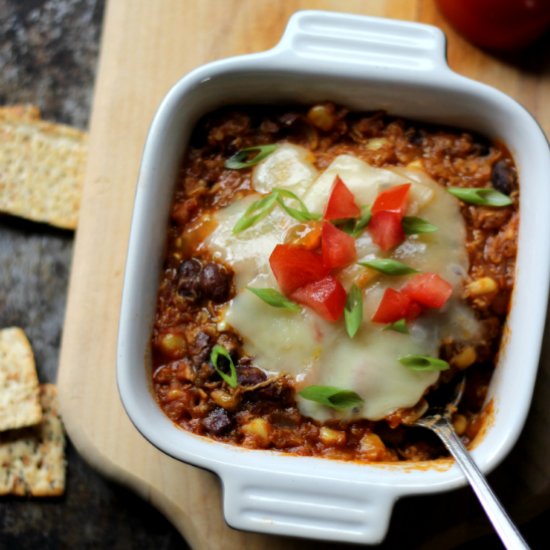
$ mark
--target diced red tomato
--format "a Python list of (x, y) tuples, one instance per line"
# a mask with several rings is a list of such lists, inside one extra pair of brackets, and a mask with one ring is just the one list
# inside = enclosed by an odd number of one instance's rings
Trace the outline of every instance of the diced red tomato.
[(422, 273), (412, 277), (402, 291), (413, 300), (426, 307), (433, 308), (441, 308), (451, 296), (453, 290), (451, 284), (435, 273)]
[(330, 275), (322, 279), (308, 284), (297, 289), (291, 294), (291, 298), (295, 301), (309, 307), (326, 320), (334, 322), (340, 319), (343, 313), (346, 301), (346, 293), (341, 283), (334, 277)]
[(368, 226), (368, 230), (371, 235), (374, 242), (384, 251), (388, 251), (397, 246), (405, 239), (405, 234), (402, 227), (401, 220), (401, 216), (392, 212), (384, 211), (373, 214)]
[(298, 288), (323, 278), (329, 273), (329, 268), (324, 265), (322, 257), (316, 253), (298, 246), (287, 244), (280, 244), (275, 247), (269, 259), (270, 265), (280, 288), (283, 293), (288, 295)]
[(331, 222), (323, 222), (321, 237), (322, 257), (326, 266), (331, 269), (335, 269), (344, 267), (355, 261), (357, 256), (354, 238), (336, 227)]
[(410, 297), (399, 291), (388, 287), (385, 291), (377, 310), (371, 320), (376, 323), (392, 323), (407, 317), (411, 303)]
[(403, 230), (401, 222), (406, 210), (408, 195), (411, 184), (407, 183), (401, 185), (395, 186), (381, 192), (376, 198), (371, 211), (372, 217), (368, 225), (368, 229), (374, 241), (382, 250), (387, 251), (399, 245), (405, 238), (405, 234)]
[(331, 193), (324, 214), (324, 219), (329, 220), (335, 220), (359, 217), (361, 213), (359, 206), (358, 206), (352, 193), (339, 176), (336, 176), (333, 185)]
[(423, 311), (423, 306), (417, 302), (413, 300), (412, 299), (407, 312), (406, 317), (405, 317), (407, 321), (412, 321), (419, 317)]
[(390, 212), (399, 216), (399, 220), (400, 222), (405, 213), (409, 191), (411, 184), (409, 183), (404, 184), (392, 187), (379, 193), (375, 201), (371, 210), (373, 217), (377, 214), (383, 212)]

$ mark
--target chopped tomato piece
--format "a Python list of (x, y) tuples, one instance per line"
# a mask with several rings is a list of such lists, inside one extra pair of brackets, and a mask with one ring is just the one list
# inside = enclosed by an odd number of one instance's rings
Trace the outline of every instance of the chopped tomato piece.
[(361, 213), (359, 206), (358, 206), (352, 193), (339, 176), (336, 176), (333, 185), (330, 197), (329, 198), (324, 215), (324, 219), (329, 220), (335, 220), (359, 217)]
[(291, 298), (297, 302), (309, 307), (326, 320), (334, 322), (341, 318), (343, 313), (347, 297), (346, 292), (341, 283), (335, 277), (329, 276), (301, 287), (296, 290), (291, 294)]
[(403, 216), (404, 216), (407, 204), (408, 195), (411, 184), (408, 183), (392, 187), (379, 193), (372, 207), (372, 216), (382, 212), (390, 212), (399, 216), (399, 222)]
[(402, 227), (401, 221), (401, 217), (393, 212), (381, 211), (373, 215), (369, 223), (368, 228), (373, 240), (382, 250), (387, 251), (399, 245), (405, 238), (405, 234)]
[(322, 226), (321, 241), (323, 261), (328, 268), (333, 269), (344, 267), (355, 261), (357, 256), (355, 245), (355, 239), (341, 230), (335, 227), (332, 223), (325, 221)]
[(317, 281), (329, 274), (329, 268), (324, 265), (322, 257), (320, 255), (301, 247), (288, 244), (280, 244), (275, 247), (271, 255), (269, 260), (271, 268), (282, 292), (288, 295), (298, 288), (314, 281)]
[(407, 317), (411, 303), (411, 298), (405, 294), (397, 290), (388, 287), (385, 291), (377, 310), (373, 316), (371, 321), (378, 323), (392, 323)]
[(406, 210), (408, 195), (411, 184), (408, 183), (392, 187), (379, 193), (372, 207), (372, 217), (368, 225), (368, 229), (374, 241), (382, 250), (387, 251), (400, 244), (405, 238), (405, 234), (403, 230), (401, 222)]
[(422, 273), (412, 277), (402, 291), (413, 300), (426, 307), (433, 308), (441, 308), (447, 301), (451, 295), (453, 290), (451, 284), (435, 273)]
[(405, 317), (407, 321), (412, 321), (419, 317), (420, 315), (423, 311), (423, 306), (417, 302), (413, 300), (412, 299), (407, 312), (406, 317)]

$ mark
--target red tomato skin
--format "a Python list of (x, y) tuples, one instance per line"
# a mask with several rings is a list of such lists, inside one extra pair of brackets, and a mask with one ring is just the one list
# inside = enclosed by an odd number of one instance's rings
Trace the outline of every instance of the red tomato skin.
[(397, 290), (390, 288), (386, 289), (375, 314), (372, 317), (372, 321), (376, 323), (382, 323), (386, 324), (395, 322), (407, 317), (411, 303), (409, 296)]
[(388, 251), (402, 243), (405, 239), (405, 234), (402, 227), (401, 222), (402, 217), (396, 213), (384, 211), (373, 214), (367, 228), (371, 235), (374, 242), (384, 251)]
[(300, 247), (287, 244), (280, 244), (275, 247), (269, 259), (270, 265), (281, 290), (284, 294), (288, 295), (298, 288), (312, 282), (323, 278), (329, 273), (329, 269), (324, 265), (322, 257), (314, 252)]
[(413, 321), (421, 315), (423, 311), (423, 309), (422, 305), (417, 302), (413, 300), (412, 299), (405, 318), (408, 322)]
[(550, 5), (547, 0), (437, 0), (438, 8), (456, 30), (476, 45), (485, 48), (505, 51), (524, 47), (538, 38), (550, 25)]
[(443, 307), (450, 297), (453, 290), (451, 284), (435, 273), (422, 273), (413, 276), (402, 290), (408, 297), (426, 307), (433, 308), (439, 308)]
[(374, 216), (379, 213), (384, 212), (390, 212), (400, 216), (400, 220), (404, 216), (407, 204), (408, 195), (411, 185), (410, 183), (404, 184), (392, 187), (379, 193), (374, 202), (371, 213)]
[(330, 269), (338, 269), (346, 266), (355, 261), (357, 257), (355, 243), (355, 239), (343, 231), (337, 228), (331, 222), (324, 221), (322, 226), (321, 239), (322, 256), (324, 264)]
[(324, 215), (324, 220), (335, 220), (359, 217), (361, 213), (360, 209), (355, 200), (355, 197), (339, 176), (337, 175), (335, 178), (330, 196), (328, 200)]
[(342, 316), (345, 307), (346, 299), (346, 291), (338, 280), (334, 277), (330, 275), (322, 279), (308, 284), (297, 289), (291, 294), (291, 298), (295, 301), (309, 307), (323, 318), (331, 322), (338, 321)]

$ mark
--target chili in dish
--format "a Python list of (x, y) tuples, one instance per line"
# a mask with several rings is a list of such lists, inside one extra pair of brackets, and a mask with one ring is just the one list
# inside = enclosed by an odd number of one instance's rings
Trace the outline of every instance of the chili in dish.
[[(181, 169), (173, 202), (152, 340), (154, 393), (165, 414), (181, 428), (212, 439), (249, 448), (358, 461), (427, 460), (446, 455), (433, 434), (404, 425), (403, 420), (422, 414), (427, 401), (453, 387), (458, 374), (466, 373), (466, 393), (454, 419), (455, 428), (467, 445), (475, 438), (484, 420), (482, 408), (497, 358), (513, 286), (517, 241), (519, 192), (515, 165), (505, 146), (471, 132), (392, 117), (382, 112), (356, 113), (328, 102), (310, 107), (231, 107), (209, 114), (197, 124)], [(308, 334), (305, 351), (298, 347), (301, 334)], [(360, 179), (364, 176), (370, 191), (362, 193)], [(389, 351), (388, 369), (371, 366), (385, 361)], [(398, 386), (384, 389), (389, 376)], [(303, 368), (288, 357), (307, 360)], [(278, 328), (266, 335), (265, 326)], [(372, 380), (382, 388), (377, 395)], [(254, 332), (264, 330), (260, 340)]]

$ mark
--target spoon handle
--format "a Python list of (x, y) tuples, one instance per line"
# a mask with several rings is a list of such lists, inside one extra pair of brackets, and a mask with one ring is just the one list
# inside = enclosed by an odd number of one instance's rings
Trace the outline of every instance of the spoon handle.
[(456, 433), (451, 423), (446, 419), (442, 417), (431, 426), (451, 453), (462, 470), (468, 480), (505, 547), (509, 550), (529, 549), (529, 547), (491, 489), (482, 473)]

